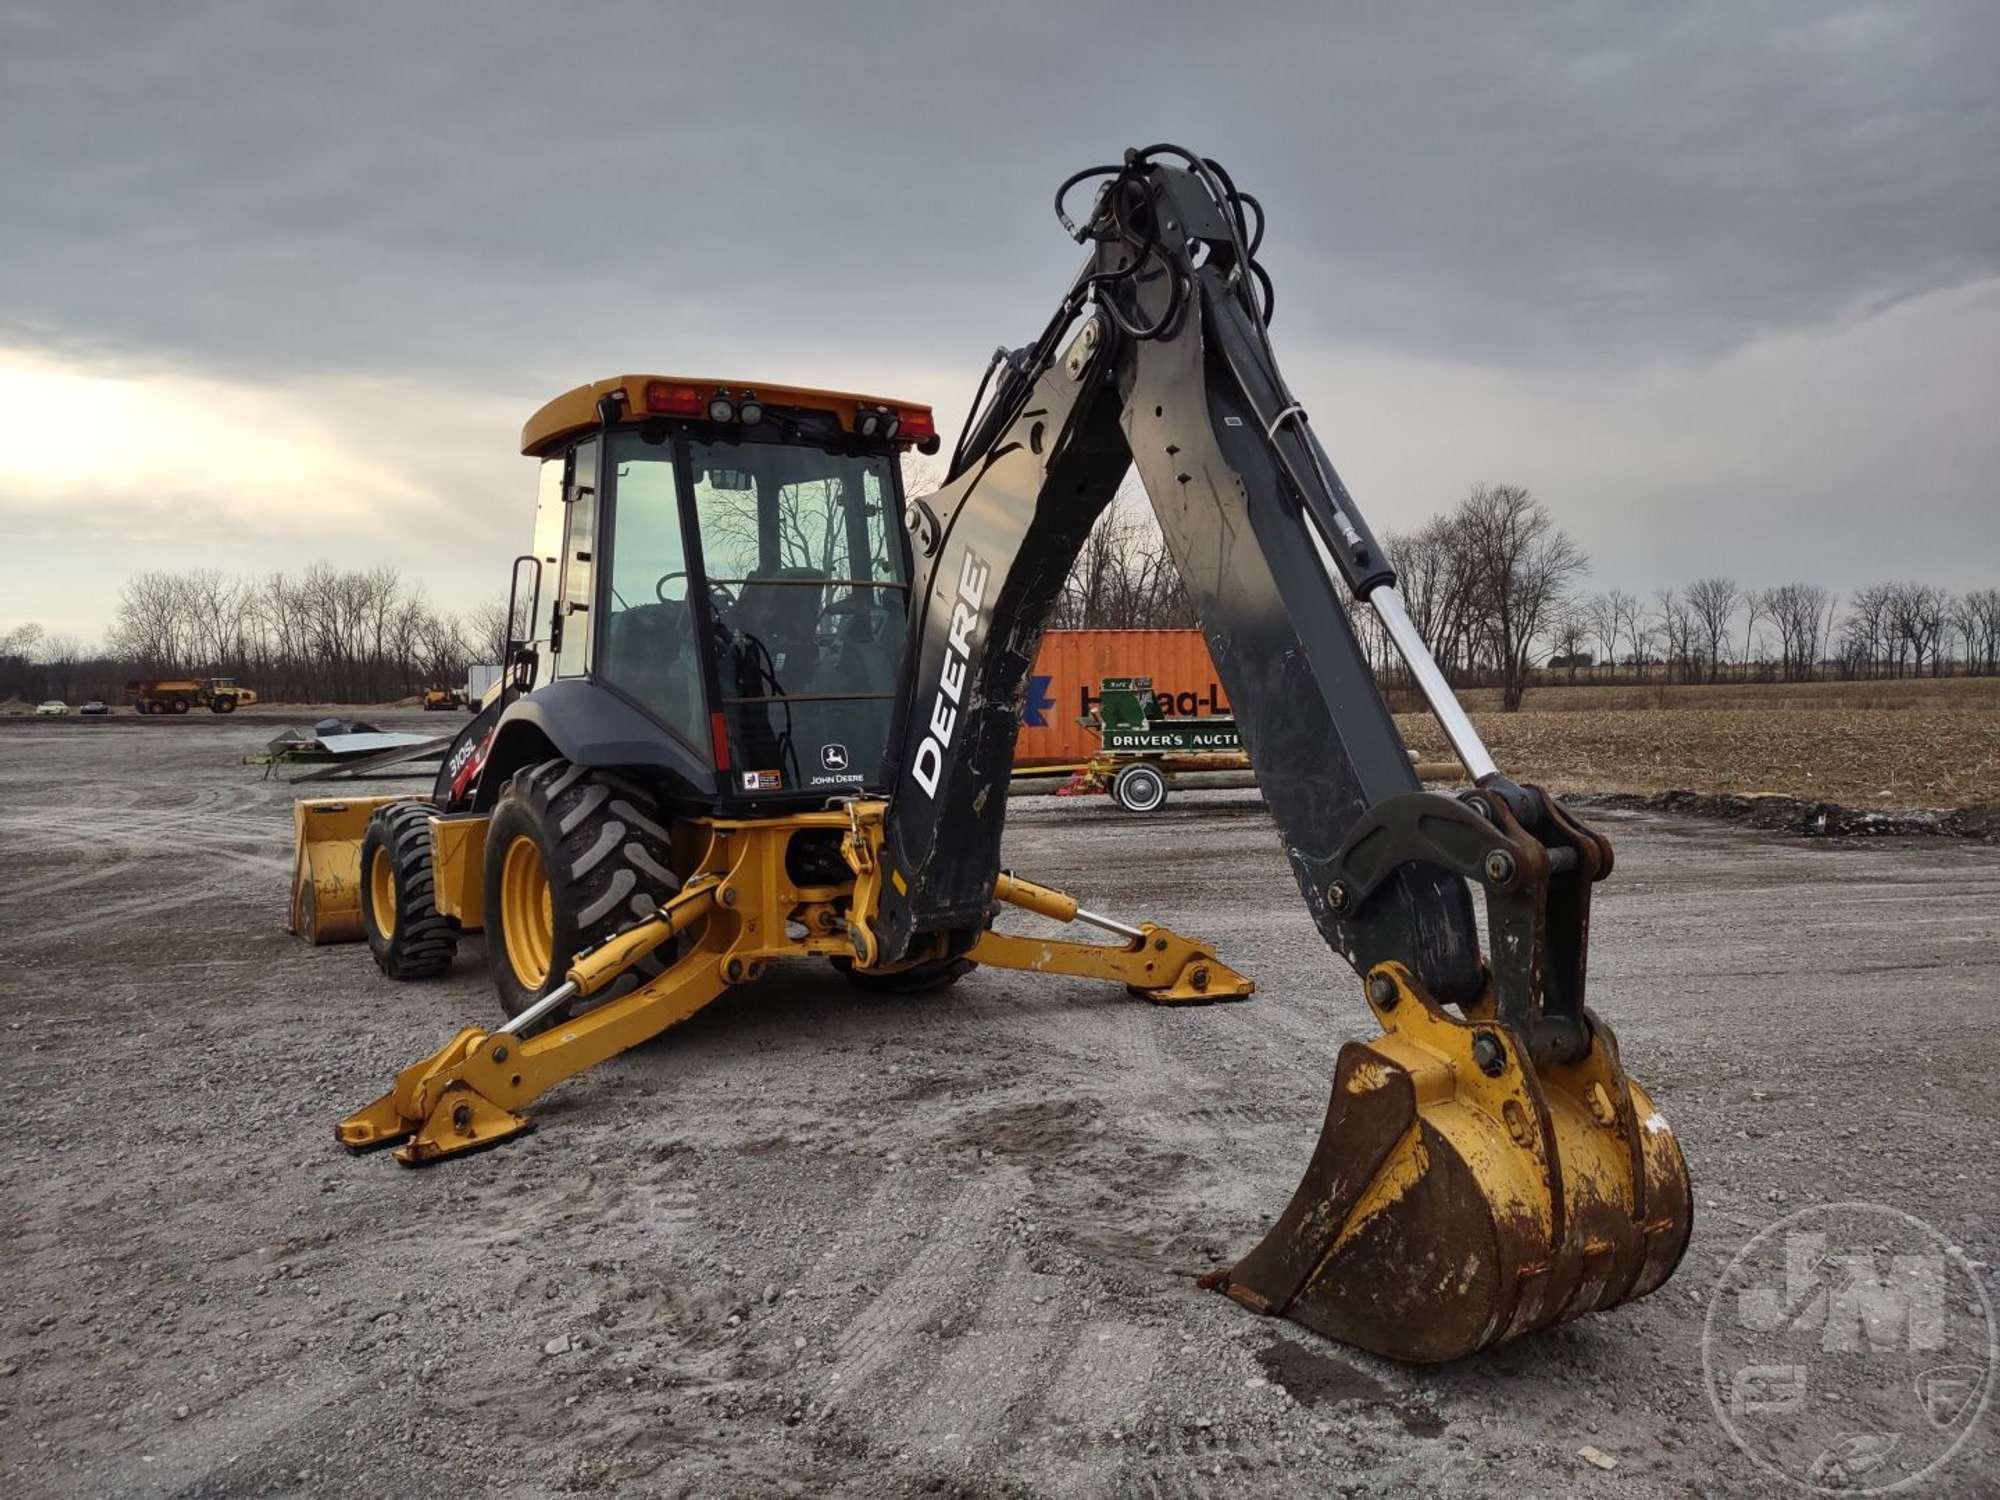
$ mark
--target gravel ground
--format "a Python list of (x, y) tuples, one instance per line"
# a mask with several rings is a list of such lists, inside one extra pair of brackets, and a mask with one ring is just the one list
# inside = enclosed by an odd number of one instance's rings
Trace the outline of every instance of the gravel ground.
[[(1696, 1175), (1696, 1240), (1678, 1278), (1652, 1299), (1435, 1371), (1397, 1367), (1245, 1313), (1192, 1280), (1247, 1246), (1286, 1199), (1317, 1133), (1336, 1045), (1366, 1026), (1357, 986), (1316, 940), (1254, 793), (1195, 794), (1140, 822), (1097, 802), (1022, 801), (1009, 828), (1009, 865), (1087, 896), (1092, 906), (1206, 934), (1262, 988), (1249, 1005), (1158, 1011), (1097, 985), (981, 972), (942, 996), (870, 1001), (819, 967), (787, 969), (546, 1098), (533, 1136), (425, 1173), (339, 1152), (330, 1125), (462, 1023), (496, 1015), (476, 939), (446, 981), (394, 987), (357, 946), (312, 951), (283, 935), (291, 790), (238, 763), (269, 727), (200, 720), (0, 724), (0, 999), (15, 1065), (0, 1084), (7, 1277), (0, 1293), (0, 1491), (10, 1495), (827, 1494), (1252, 1495), (1358, 1493), (1669, 1495), (1787, 1492), (1734, 1449), (1704, 1398), (1698, 1338), (1717, 1271), (1754, 1232), (1799, 1205), (1865, 1197), (1920, 1215), (1957, 1241), (1991, 1287), (2000, 1253), (2000, 1098), (1989, 1053), (2000, 960), (2000, 855), (1957, 840), (1814, 841), (1627, 812), (1598, 815), (1621, 851), (1595, 925), (1594, 999), (1677, 1128)], [(1993, 1494), (1992, 1415), (1926, 1493)]]

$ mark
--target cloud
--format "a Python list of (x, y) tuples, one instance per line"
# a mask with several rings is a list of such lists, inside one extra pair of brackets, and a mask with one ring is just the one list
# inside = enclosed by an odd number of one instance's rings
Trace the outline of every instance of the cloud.
[(224, 4), (22, 12), (0, 50), (0, 126), (10, 143), (9, 203), (35, 205), (0, 222), (0, 321), (41, 342), (157, 346), (255, 369), (457, 368), (608, 354), (606, 333), (647, 337), (652, 364), (719, 342), (979, 345), (1033, 325), (1074, 254), (1047, 211), (1050, 188), (1070, 170), (1161, 132), (1220, 156), (1273, 211), (1271, 259), (1289, 305), (1371, 348), (1500, 363), (1613, 364), (1724, 351), (1767, 331), (1836, 317), (2000, 271), (2000, 11), (1939, 3), (1643, 8), (1032, 6), (958, 15), (942, 26), (926, 7), (863, 1), (842, 7), (485, 6), (279, 8)]
[[(1663, 7), (1020, 5), (939, 17), (903, 0), (815, 8), (745, 3), (272, 7), (248, 2), (110, 8), (47, 3), (0, 15), (0, 344), (29, 360), (36, 388), (22, 403), (68, 434), (89, 427), (57, 460), (29, 430), (0, 474), (0, 519), (39, 538), (29, 588), (103, 600), (134, 560), (189, 551), (251, 569), (321, 556), (401, 560), (441, 593), (482, 598), (525, 531), (531, 484), (512, 445), (522, 417), (570, 385), (618, 370), (741, 372), (931, 399), (948, 427), (995, 344), (1029, 338), (1078, 258), (1047, 200), (1068, 171), (1161, 136), (1179, 138), (1225, 162), (1272, 218), (1264, 258), (1277, 279), (1279, 346), (1364, 499), (1386, 493), (1395, 507), (1446, 504), (1472, 478), (1514, 476), (1549, 494), (1600, 558), (1600, 573), (1645, 582), (1693, 568), (1942, 574), (1992, 555), (1989, 413), (1997, 390), (1986, 288), (2000, 275), (2000, 11), (1945, 2)], [(85, 421), (113, 389), (140, 403), (117, 424)], [(1895, 494), (1898, 524), (1861, 521)]]
[(2000, 550), (2000, 508), (1992, 500), (2000, 467), (2000, 426), (1992, 422), (1994, 351), (2000, 348), (2000, 277), (1829, 326), (1765, 336), (1715, 361), (1665, 360), (1623, 373), (1538, 371), (1317, 351), (1296, 362), (1293, 382), (1363, 511), (1379, 531), (1412, 529), (1479, 481), (1522, 482), (1538, 494), (1593, 556), (1593, 585), (1645, 591), (1717, 572), (1760, 586), (1803, 578), (1843, 590), (1891, 577), (1913, 577), (1955, 588), (1993, 587)]
[[(254, 384), (159, 365), (70, 364), (44, 351), (0, 348), (0, 532), (9, 537), (9, 617), (36, 618), (74, 633), (97, 636), (113, 611), (117, 580), (134, 569), (214, 566), (247, 573), (292, 568), (323, 558), (359, 566), (389, 563), (441, 581), (453, 604), (484, 597), (498, 589), (512, 537), (532, 511), (532, 480), (511, 443), (529, 403), (513, 395), (433, 389), (419, 382), (334, 376)], [(488, 564), (491, 575), (475, 582), (469, 562)]]

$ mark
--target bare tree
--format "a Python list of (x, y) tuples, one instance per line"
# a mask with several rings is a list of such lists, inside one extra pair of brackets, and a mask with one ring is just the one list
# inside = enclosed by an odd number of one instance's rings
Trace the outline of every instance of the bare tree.
[(1784, 681), (1808, 680), (1815, 675), (1826, 648), (1835, 597), (1823, 586), (1801, 583), (1789, 583), (1766, 590), (1761, 597), (1762, 609), (1780, 635), (1780, 671)]
[(1555, 649), (1548, 665), (1566, 669), (1570, 683), (1574, 683), (1578, 667), (1592, 664), (1588, 646), (1592, 632), (1585, 607), (1573, 602), (1559, 608), (1554, 620), (1548, 628), (1548, 636)]
[(1633, 665), (1643, 670), (1652, 660), (1655, 634), (1646, 617), (1643, 599), (1635, 595), (1613, 589), (1607, 596), (1618, 610), (1627, 641), (1630, 646)]
[(1769, 592), (1765, 590), (1745, 589), (1743, 596), (1745, 622), (1743, 647), (1740, 655), (1745, 677), (1749, 676), (1753, 662), (1758, 664), (1760, 679), (1768, 677), (1768, 663), (1756, 654), (1756, 627), (1760, 619), (1767, 618), (1769, 613)]
[(1693, 630), (1692, 644), (1698, 657), (1706, 659), (1708, 680), (1717, 680), (1727, 641), (1729, 627), (1741, 595), (1741, 589), (1733, 579), (1712, 575), (1689, 584), (1685, 598)]
[(1452, 517), (1463, 541), (1473, 610), (1499, 673), (1502, 711), (1513, 712), (1520, 708), (1538, 639), (1557, 622), (1575, 579), (1588, 569), (1587, 556), (1526, 489), (1517, 485), (1476, 485)]
[(1601, 661), (1615, 681), (1619, 639), (1624, 638), (1628, 613), (1636, 612), (1636, 600), (1616, 589), (1590, 596), (1584, 607), (1592, 635), (1600, 649)]
[(1678, 671), (1684, 674), (1689, 655), (1693, 625), (1688, 607), (1674, 588), (1656, 590), (1654, 597), (1655, 610), (1650, 622), (1659, 639), (1665, 678), (1670, 684)]
[(1849, 676), (1874, 675), (1885, 664), (1890, 651), (1891, 628), (1889, 623), (1892, 589), (1886, 585), (1872, 585), (1853, 594), (1843, 626), (1840, 653), (1842, 669)]
[(1453, 517), (1436, 517), (1416, 533), (1390, 535), (1383, 543), (1414, 625), (1444, 672), (1453, 677), (1462, 677), (1472, 669), (1472, 616), (1465, 541)]
[[(505, 663), (507, 647), (511, 640), (526, 639), (530, 633), (529, 622), (524, 619), (510, 622), (507, 600), (499, 599), (477, 606), (467, 614), (464, 624), (464, 636), (471, 655), (479, 662), (498, 665)], [(528, 606), (524, 600), (515, 606), (524, 617)]]
[(74, 636), (59, 634), (46, 637), (41, 643), (36, 654), (45, 671), (44, 688), (51, 696), (68, 701), (75, 689), (78, 670), (86, 654), (81, 644)]
[(1966, 666), (1969, 674), (2000, 675), (2000, 589), (1988, 588), (1968, 592), (1959, 601), (1958, 616), (1964, 637)]
[(1154, 629), (1191, 627), (1198, 623), (1178, 569), (1150, 512), (1130, 504), (1114, 502), (1101, 516), (1084, 543), (1059, 596), (1051, 624), (1059, 628)]
[(1917, 583), (1890, 584), (1887, 608), (1892, 650), (1899, 676), (1903, 660), (1910, 659), (1914, 675), (1922, 676), (1926, 660), (1932, 661), (1932, 675), (1941, 675), (1940, 646), (1951, 607), (1951, 595), (1941, 588)]

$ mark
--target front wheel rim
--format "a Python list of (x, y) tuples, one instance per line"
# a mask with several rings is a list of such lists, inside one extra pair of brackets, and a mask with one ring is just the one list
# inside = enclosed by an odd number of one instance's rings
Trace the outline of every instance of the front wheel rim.
[(549, 978), (554, 942), (552, 890), (539, 848), (530, 836), (517, 834), (504, 853), (501, 875), (501, 915), (505, 953), (517, 981), (526, 991), (539, 992)]
[(386, 847), (378, 845), (373, 852), (369, 873), (369, 882), (372, 914), (375, 926), (383, 939), (393, 939), (397, 923), (397, 912), (394, 870)]

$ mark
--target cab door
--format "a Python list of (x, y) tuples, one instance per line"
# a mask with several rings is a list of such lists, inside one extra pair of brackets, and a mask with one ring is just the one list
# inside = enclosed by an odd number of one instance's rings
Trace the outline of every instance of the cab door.
[(595, 619), (592, 609), (597, 542), (599, 441), (594, 438), (578, 444), (572, 455), (565, 495), (565, 525), (561, 573), (557, 589), (552, 631), (557, 678), (582, 676), (591, 668)]

